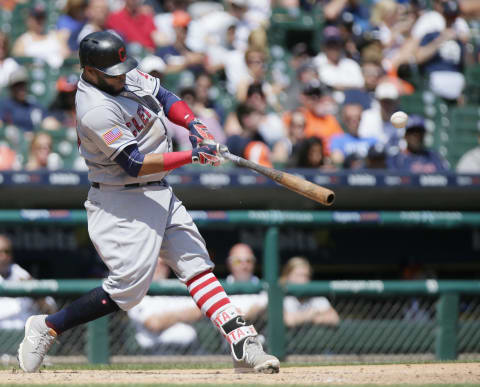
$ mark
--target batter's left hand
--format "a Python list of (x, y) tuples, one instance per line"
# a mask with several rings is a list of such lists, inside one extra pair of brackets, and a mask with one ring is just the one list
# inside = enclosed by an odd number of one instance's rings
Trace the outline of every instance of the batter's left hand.
[(189, 139), (192, 145), (192, 149), (198, 147), (203, 141), (208, 140), (215, 142), (213, 135), (209, 133), (207, 128), (199, 119), (195, 119), (188, 124), (188, 128), (190, 132)]

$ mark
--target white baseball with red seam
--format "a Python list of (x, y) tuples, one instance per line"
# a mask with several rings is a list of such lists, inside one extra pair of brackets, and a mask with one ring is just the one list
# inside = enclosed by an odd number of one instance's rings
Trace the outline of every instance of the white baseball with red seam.
[(394, 127), (399, 128), (404, 128), (408, 120), (408, 116), (405, 112), (401, 111), (398, 111), (391, 115), (390, 121)]

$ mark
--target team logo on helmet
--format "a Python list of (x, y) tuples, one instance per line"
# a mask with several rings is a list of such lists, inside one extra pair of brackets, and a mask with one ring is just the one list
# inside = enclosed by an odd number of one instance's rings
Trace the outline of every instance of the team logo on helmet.
[(120, 47), (118, 51), (119, 58), (121, 62), (124, 62), (126, 59), (126, 54), (125, 47)]

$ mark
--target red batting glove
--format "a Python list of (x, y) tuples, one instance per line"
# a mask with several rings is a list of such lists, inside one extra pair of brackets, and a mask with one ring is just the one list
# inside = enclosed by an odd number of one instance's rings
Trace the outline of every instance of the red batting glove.
[(202, 142), (206, 140), (215, 141), (213, 134), (209, 133), (207, 128), (199, 119), (194, 119), (188, 124), (188, 128), (190, 132), (189, 139), (192, 145), (192, 148), (197, 148)]
[(219, 151), (219, 144), (216, 143), (212, 144), (202, 144), (201, 146), (197, 147), (192, 150), (192, 163), (196, 163), (199, 164), (216, 166), (220, 165), (221, 161), (221, 157)]

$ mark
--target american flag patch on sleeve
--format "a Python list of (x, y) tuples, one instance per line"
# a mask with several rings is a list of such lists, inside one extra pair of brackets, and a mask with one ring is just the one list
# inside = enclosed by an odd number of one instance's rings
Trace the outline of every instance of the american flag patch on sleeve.
[(121, 130), (117, 127), (114, 127), (102, 135), (102, 137), (104, 141), (107, 145), (110, 145), (120, 138), (121, 138), (123, 134), (122, 134)]

